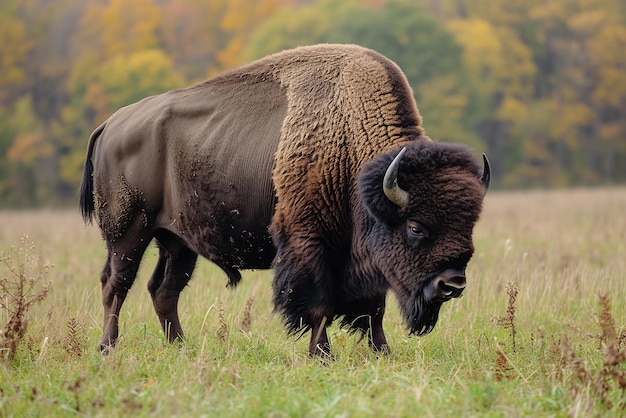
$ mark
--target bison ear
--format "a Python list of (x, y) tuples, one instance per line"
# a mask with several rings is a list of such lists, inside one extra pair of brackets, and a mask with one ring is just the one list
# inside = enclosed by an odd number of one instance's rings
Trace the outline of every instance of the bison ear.
[[(369, 214), (379, 222), (386, 224), (390, 224), (397, 220), (401, 207), (396, 203), (392, 202), (385, 192), (385, 177), (392, 162), (393, 156), (384, 154), (364, 165), (359, 176), (358, 183), (360, 196)], [(395, 183), (395, 176), (390, 183)]]

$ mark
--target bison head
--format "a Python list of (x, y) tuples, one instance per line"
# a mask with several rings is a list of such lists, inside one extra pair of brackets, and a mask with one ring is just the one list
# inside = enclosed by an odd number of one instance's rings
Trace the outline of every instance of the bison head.
[(435, 326), (442, 303), (461, 295), (466, 285), (465, 269), (474, 251), (472, 233), (481, 211), (483, 199), (489, 184), (490, 168), (485, 156), (483, 170), (466, 146), (427, 141), (408, 142), (403, 150), (397, 149), (381, 155), (363, 166), (359, 179), (360, 196), (369, 214), (364, 222), (363, 245), (374, 270), (384, 277), (397, 295), (404, 316), (411, 332), (418, 335), (429, 333)]

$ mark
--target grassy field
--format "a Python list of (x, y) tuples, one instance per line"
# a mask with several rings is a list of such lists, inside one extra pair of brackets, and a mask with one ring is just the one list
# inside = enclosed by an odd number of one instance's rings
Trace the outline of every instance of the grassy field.
[[(27, 267), (27, 273), (35, 276), (49, 268), (50, 294), (27, 311), (28, 328), (11, 359), (0, 360), (0, 416), (268, 416), (272, 417), (303, 416), (613, 416), (626, 414), (626, 188), (543, 192), (489, 193), (475, 236), (476, 252), (468, 268), (468, 287), (463, 298), (444, 304), (436, 330), (422, 338), (408, 337), (393, 295), (389, 294), (385, 328), (393, 353), (379, 357), (369, 350), (366, 343), (334, 325), (329, 333), (337, 360), (326, 365), (307, 356), (308, 336), (299, 340), (286, 336), (280, 318), (271, 312), (271, 271), (246, 272), (240, 286), (234, 291), (225, 288), (226, 276), (208, 262), (201, 262), (180, 301), (181, 318), (188, 340), (173, 347), (165, 343), (145, 285), (156, 258), (156, 249), (151, 247), (121, 313), (119, 346), (105, 358), (97, 350), (102, 322), (99, 276), (105, 250), (96, 227), (84, 227), (77, 211), (0, 212), (0, 248), (8, 262)], [(0, 264), (0, 279), (15, 278), (5, 264)], [(8, 310), (0, 310), (0, 328), (8, 324)]]

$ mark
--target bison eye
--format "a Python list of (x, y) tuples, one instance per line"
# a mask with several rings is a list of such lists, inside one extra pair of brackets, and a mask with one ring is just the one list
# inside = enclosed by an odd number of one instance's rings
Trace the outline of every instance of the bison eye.
[(429, 237), (429, 233), (427, 228), (423, 225), (418, 222), (411, 220), (409, 220), (407, 224), (408, 226), (408, 231), (410, 236), (419, 240)]

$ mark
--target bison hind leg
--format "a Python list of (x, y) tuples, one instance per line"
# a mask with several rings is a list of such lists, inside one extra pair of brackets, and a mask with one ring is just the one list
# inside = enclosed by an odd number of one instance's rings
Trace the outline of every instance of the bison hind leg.
[(143, 232), (143, 227), (139, 227), (135, 224), (122, 238), (107, 243), (107, 260), (101, 274), (103, 313), (103, 334), (100, 346), (101, 352), (106, 354), (111, 347), (115, 346), (118, 337), (119, 327), (119, 313), (129, 290), (134, 282), (142, 257), (151, 237)]
[(148, 283), (148, 290), (152, 298), (154, 308), (166, 337), (169, 342), (184, 338), (184, 334), (180, 322), (178, 312), (178, 305), (179, 295), (189, 282), (197, 260), (197, 254), (182, 244), (177, 240), (173, 240), (161, 234), (157, 236), (159, 245), (159, 258), (153, 273)]
[(363, 339), (367, 334), (369, 346), (375, 351), (385, 353), (390, 353), (390, 349), (384, 332), (382, 322), (385, 311), (386, 294), (382, 293), (370, 298), (353, 300), (342, 304), (342, 317), (341, 325), (355, 332), (360, 332)]

